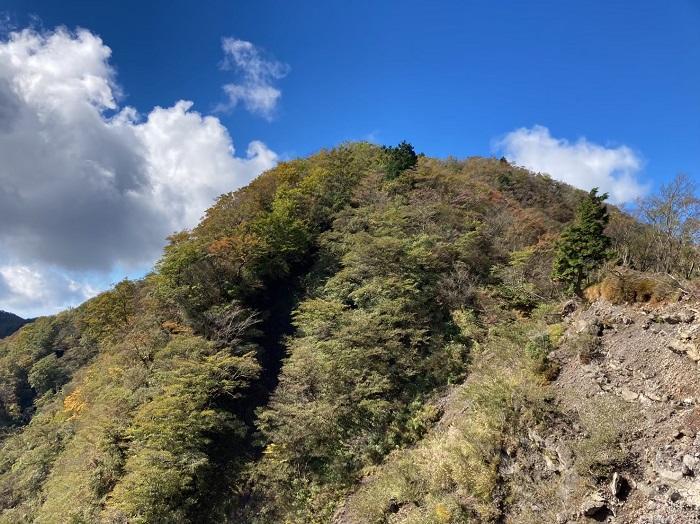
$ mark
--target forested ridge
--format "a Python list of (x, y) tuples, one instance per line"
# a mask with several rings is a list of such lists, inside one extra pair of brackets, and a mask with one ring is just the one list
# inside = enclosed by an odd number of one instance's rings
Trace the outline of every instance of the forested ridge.
[[(670, 193), (649, 199), (636, 219), (605, 203), (606, 195), (585, 192), (495, 158), (437, 159), (417, 155), (408, 143), (391, 148), (355, 142), (277, 165), (237, 192), (222, 195), (193, 230), (174, 234), (152, 273), (138, 281), (126, 280), (73, 310), (38, 319), (0, 343), (0, 522), (173, 523), (183, 522), (324, 523), (359, 515), (357, 522), (388, 522), (404, 498), (416, 502), (415, 522), (496, 522), (503, 517), (509, 498), (499, 489), (498, 459), (519, 430), (548, 418), (546, 385), (558, 372), (548, 357), (561, 338), (561, 325), (551, 319), (558, 303), (594, 283), (605, 270), (663, 271), (685, 280), (697, 273), (693, 216), (685, 214), (671, 226), (660, 215)], [(455, 421), (458, 433), (442, 440), (427, 434), (449, 408), (441, 399), (458, 384), (465, 384), (472, 410)], [(686, 200), (678, 208), (695, 205), (685, 179), (675, 181)]]

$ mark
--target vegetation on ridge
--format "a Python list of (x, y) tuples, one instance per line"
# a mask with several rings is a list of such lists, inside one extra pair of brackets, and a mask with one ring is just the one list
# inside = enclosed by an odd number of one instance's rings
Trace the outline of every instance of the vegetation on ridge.
[[(36, 321), (0, 343), (0, 522), (103, 522), (107, 523), (238, 522), (330, 522), (348, 494), (383, 461), (390, 465), (390, 480), (380, 476), (357, 498), (368, 521), (379, 521), (394, 508), (387, 493), (413, 497), (445, 522), (495, 518), (499, 511), (495, 464), (510, 432), (539, 416), (545, 382), (557, 372), (547, 360), (548, 347), (556, 342), (556, 329), (541, 319), (548, 304), (563, 297), (564, 286), (551, 280), (552, 268), (574, 292), (586, 285), (603, 259), (637, 268), (650, 260), (642, 239), (662, 233), (651, 222), (643, 226), (616, 210), (604, 211), (603, 199), (496, 159), (439, 160), (417, 155), (410, 144), (384, 148), (355, 142), (278, 165), (238, 191), (221, 196), (195, 229), (173, 235), (153, 273), (140, 281), (126, 281), (75, 309)], [(475, 410), (457, 424), (464, 432), (433, 447), (423, 438), (444, 412), (435, 399), (462, 382)], [(432, 475), (429, 448), (461, 453), (458, 460), (444, 456), (442, 477)], [(406, 449), (419, 468), (408, 473), (389, 458)], [(671, 238), (690, 261), (689, 221), (681, 239)], [(378, 495), (371, 486), (389, 486)], [(697, 269), (683, 264), (686, 274)]]

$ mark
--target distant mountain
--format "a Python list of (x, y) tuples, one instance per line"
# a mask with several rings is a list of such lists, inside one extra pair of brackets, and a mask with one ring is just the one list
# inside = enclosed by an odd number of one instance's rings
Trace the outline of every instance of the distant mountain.
[(0, 310), (0, 338), (6, 337), (10, 335), (16, 331), (31, 320), (24, 319), (12, 313)]

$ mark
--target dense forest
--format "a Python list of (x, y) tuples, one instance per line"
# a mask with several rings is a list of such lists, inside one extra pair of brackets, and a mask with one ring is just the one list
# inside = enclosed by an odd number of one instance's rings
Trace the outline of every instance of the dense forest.
[[(184, 523), (188, 522), (323, 523), (356, 515), (356, 522), (387, 522), (404, 497), (416, 502), (415, 522), (498, 522), (514, 494), (500, 493), (498, 459), (520, 430), (548, 417), (546, 385), (558, 372), (547, 356), (562, 335), (554, 314), (562, 301), (578, 294), (608, 271), (666, 272), (682, 280), (696, 275), (697, 202), (687, 179), (680, 177), (641, 204), (636, 217), (605, 204), (606, 195), (585, 192), (495, 158), (435, 159), (416, 154), (408, 143), (391, 148), (355, 142), (280, 164), (238, 191), (222, 195), (193, 230), (174, 234), (152, 273), (137, 281), (126, 280), (75, 309), (37, 320), (0, 342), (0, 523)], [(471, 411), (454, 415), (457, 432), (441, 439), (427, 434), (449, 407), (449, 391), (466, 380)]]

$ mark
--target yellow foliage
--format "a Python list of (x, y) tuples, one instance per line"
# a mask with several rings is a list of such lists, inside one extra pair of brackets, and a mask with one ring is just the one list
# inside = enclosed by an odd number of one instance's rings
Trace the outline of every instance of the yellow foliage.
[(82, 390), (78, 386), (72, 393), (65, 397), (63, 405), (64, 405), (64, 412), (70, 414), (70, 419), (77, 418), (87, 405), (82, 395)]
[(451, 511), (442, 503), (438, 503), (435, 507), (435, 515), (439, 522), (443, 522), (447, 523), (451, 521), (452, 515)]
[(565, 325), (561, 323), (558, 323), (547, 326), (547, 332), (551, 342), (555, 347), (559, 345), (561, 341), (566, 330)]

